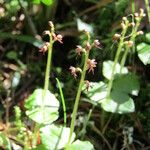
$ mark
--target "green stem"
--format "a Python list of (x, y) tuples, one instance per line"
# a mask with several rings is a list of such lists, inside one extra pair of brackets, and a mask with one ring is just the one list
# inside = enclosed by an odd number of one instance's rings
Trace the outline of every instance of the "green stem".
[[(108, 84), (108, 88), (106, 96), (106, 101), (110, 100), (109, 99), (112, 87), (115, 73), (116, 69), (117, 62), (118, 62), (121, 51), (123, 46), (123, 42), (128, 28), (128, 21), (126, 24), (126, 27), (123, 29), (121, 38), (120, 39), (119, 45), (117, 51), (114, 62), (112, 70), (111, 77)], [(106, 111), (102, 110), (101, 121), (101, 126), (102, 130), (105, 123), (105, 112)]]
[(119, 45), (117, 51), (114, 62), (114, 65), (113, 65), (111, 77), (108, 84), (108, 89), (106, 97), (106, 100), (109, 98), (113, 83), (115, 73), (116, 69), (117, 62), (118, 62), (121, 51), (123, 46), (123, 42), (125, 37), (126, 31), (127, 33), (128, 24), (128, 22), (126, 26), (124, 29), (123, 29), (121, 38), (120, 39)]
[(135, 12), (135, 2), (136, 1), (132, 0), (131, 4), (132, 6), (132, 14), (136, 13)]
[(145, 3), (148, 16), (149, 24), (150, 22), (150, 10), (149, 1), (147, 0), (145, 0)]
[(86, 54), (85, 52), (85, 60), (82, 73), (80, 81), (79, 86), (76, 97), (73, 111), (72, 116), (71, 125), (70, 129), (70, 133), (68, 143), (67, 147), (69, 144), (70, 144), (72, 135), (74, 131), (75, 123), (76, 118), (77, 114), (78, 107), (81, 93), (83, 84), (84, 82), (85, 77), (87, 68), (87, 61), (89, 56), (89, 52), (88, 50)]
[[(129, 40), (129, 41), (133, 41), (134, 44), (135, 40), (135, 37), (136, 39), (138, 29), (140, 25), (141, 19), (143, 18), (140, 18), (137, 22), (135, 26), (134, 28), (133, 26), (133, 28), (130, 39)], [(123, 67), (124, 67), (128, 52), (130, 49), (130, 47), (126, 45), (125, 50), (125, 51), (121, 60), (121, 61), (120, 65), (121, 63), (120, 74), (122, 71)]]
[[(91, 117), (93, 111), (95, 107), (95, 105), (93, 105), (91, 109), (90, 109), (87, 117), (84, 124), (82, 131), (85, 131), (87, 126), (88, 123)], [(83, 140), (85, 133), (85, 132), (82, 134), (81, 140)]]
[(48, 90), (49, 86), (49, 79), (50, 75), (51, 65), (52, 51), (54, 40), (53, 42), (52, 36), (52, 32), (50, 35), (50, 44), (48, 48), (47, 64), (46, 66), (45, 77), (44, 89), (43, 94), (43, 98), (41, 108), (42, 110), (43, 120), (45, 120), (45, 116), (44, 103), (46, 92)]
[(48, 48), (48, 53), (47, 60), (47, 64), (46, 68), (45, 77), (44, 89), (45, 91), (48, 90), (49, 86), (49, 81), (50, 73), (51, 65), (52, 51), (54, 41), (52, 40), (52, 36), (50, 33), (50, 44)]
[(67, 120), (66, 113), (66, 108), (65, 101), (62, 89), (59, 81), (58, 78), (56, 78), (58, 85), (61, 98), (62, 102), (63, 109), (64, 115), (64, 126), (66, 127)]

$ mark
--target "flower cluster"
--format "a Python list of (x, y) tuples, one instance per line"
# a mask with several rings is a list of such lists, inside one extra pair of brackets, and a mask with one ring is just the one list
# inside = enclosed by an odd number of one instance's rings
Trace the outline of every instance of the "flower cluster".
[[(69, 69), (70, 71), (72, 76), (76, 79), (78, 75), (77, 74), (77, 73), (81, 73), (82, 76), (85, 72), (86, 75), (86, 70), (89, 74), (91, 71), (94, 75), (94, 70), (97, 64), (96, 60), (95, 59), (91, 59), (89, 58), (89, 54), (92, 48), (95, 47), (101, 49), (101, 45), (98, 39), (95, 39), (91, 44), (90, 41), (90, 36), (88, 32), (84, 32), (88, 35), (88, 41), (85, 42), (85, 46), (83, 48), (81, 45), (77, 45), (76, 49), (75, 50), (77, 55), (80, 56), (83, 54), (85, 55), (84, 60), (85, 58), (84, 63), (83, 71), (82, 69), (78, 67), (78, 68), (72, 66), (71, 65)], [(85, 81), (87, 92), (90, 87), (90, 82), (87, 80), (84, 81), (84, 83)]]
[[(128, 27), (132, 27), (132, 33), (129, 35), (125, 37), (125, 39), (130, 38), (129, 40), (124, 41), (124, 44), (128, 46), (130, 48), (132, 47), (134, 43), (133, 38), (134, 40), (137, 35), (142, 35), (144, 34), (143, 31), (136, 31), (136, 33), (134, 33), (135, 30), (134, 29), (138, 27), (135, 27), (139, 25), (139, 23), (144, 16), (145, 18), (145, 14), (143, 9), (140, 9), (140, 13), (135, 13), (134, 15), (135, 21), (135, 23), (133, 18), (132, 17), (132, 22), (129, 22), (128, 18), (127, 17), (123, 17), (122, 19), (121, 26), (122, 30), (127, 30)], [(114, 40), (112, 41), (116, 41), (120, 40), (120, 39), (122, 35), (117, 33), (115, 34), (114, 35), (112, 39)], [(133, 17), (133, 15), (131, 15), (129, 16)]]
[[(63, 43), (62, 38), (63, 40), (63, 36), (61, 34), (57, 34), (55, 33), (55, 29), (53, 24), (52, 21), (49, 21), (49, 25), (51, 28), (50, 32), (49, 30), (45, 30), (43, 33), (43, 35), (47, 35), (51, 38), (49, 39), (53, 41), (51, 42), (59, 41), (57, 42)], [(45, 44), (40, 48), (39, 52), (41, 52), (45, 53), (48, 49), (48, 48), (50, 45), (50, 43), (49, 42), (45, 42)]]

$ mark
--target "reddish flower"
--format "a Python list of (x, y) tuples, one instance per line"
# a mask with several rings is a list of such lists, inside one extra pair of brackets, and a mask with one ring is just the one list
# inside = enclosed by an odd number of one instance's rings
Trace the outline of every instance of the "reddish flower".
[(69, 67), (71, 68), (69, 68), (71, 72), (71, 75), (75, 76), (73, 77), (76, 78), (77, 76), (76, 72), (77, 72), (75, 67), (71, 66)]
[(58, 34), (56, 37), (58, 42), (59, 41), (60, 43), (64, 43), (62, 42), (62, 38), (63, 38), (61, 34)]
[(48, 42), (46, 42), (39, 50), (39, 52), (43, 52), (43, 54), (47, 51), (50, 43)]
[(94, 46), (97, 48), (101, 49), (101, 45), (99, 41), (100, 40), (95, 39), (97, 40), (94, 40)]
[(77, 45), (76, 52), (79, 56), (80, 56), (83, 48), (79, 45)]
[(55, 33), (52, 33), (53, 40), (56, 41), (60, 41), (58, 42), (63, 43), (62, 41), (62, 37), (63, 38), (61, 34), (56, 35)]
[(89, 81), (87, 80), (85, 80), (86, 88), (87, 92), (91, 86), (92, 87)]
[(86, 50), (89, 51), (90, 51), (92, 47), (88, 41), (86, 44)]
[(96, 67), (97, 61), (96, 63), (95, 59), (90, 60), (92, 59), (88, 59), (87, 64), (87, 68), (88, 72), (91, 72), (91, 70), (94, 75), (94, 68)]

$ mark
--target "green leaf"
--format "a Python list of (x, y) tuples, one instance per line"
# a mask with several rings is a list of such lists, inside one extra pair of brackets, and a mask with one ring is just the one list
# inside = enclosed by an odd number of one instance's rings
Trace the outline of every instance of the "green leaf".
[(91, 98), (89, 99), (95, 102), (99, 102), (104, 99), (105, 99), (107, 93), (106, 88), (106, 84), (103, 82), (90, 82), (91, 87), (90, 87), (87, 92), (86, 87), (86, 85), (83, 86), (84, 93), (88, 96), (87, 97)]
[(7, 150), (11, 150), (11, 145), (9, 140), (5, 134), (1, 132), (0, 133), (0, 146), (5, 149)]
[(91, 86), (88, 91), (84, 91), (84, 92), (90, 100), (98, 103), (102, 105), (100, 106), (106, 111), (114, 113), (118, 113), (120, 114), (134, 112), (135, 108), (132, 98), (130, 98), (129, 94), (136, 95), (138, 94), (140, 88), (137, 76), (133, 74), (123, 74), (119, 75), (116, 75), (114, 80), (112, 90), (110, 96), (110, 98), (106, 99), (107, 91), (107, 86), (105, 83), (101, 82), (97, 83), (92, 82), (91, 85)]
[(78, 17), (77, 22), (77, 26), (79, 31), (81, 31), (85, 30), (92, 34), (93, 34), (93, 27), (90, 25), (84, 22), (80, 19)]
[(40, 4), (40, 0), (33, 0), (31, 1), (35, 4)]
[(41, 48), (43, 46), (44, 42), (35, 38), (31, 36), (25, 35), (14, 35), (10, 33), (4, 32), (0, 32), (0, 38), (3, 39), (12, 39), (19, 40), (20, 41), (29, 43), (35, 46), (36, 47)]
[(135, 74), (121, 74), (123, 75), (118, 75), (115, 79), (113, 83), (113, 90), (115, 90), (126, 93), (127, 94), (131, 94), (137, 96), (139, 91), (140, 87), (139, 83), (138, 78)]
[(17, 53), (15, 51), (11, 51), (7, 53), (6, 56), (8, 59), (17, 60)]
[(25, 102), (25, 108), (27, 109), (26, 114), (27, 116), (36, 122), (41, 124), (45, 124), (54, 122), (58, 117), (59, 102), (56, 98), (51, 92), (47, 90), (45, 93), (45, 99), (43, 95), (44, 91), (43, 89), (36, 89), (33, 93)]
[[(40, 134), (42, 142), (43, 146), (44, 145), (46, 150), (51, 150), (58, 149), (56, 150), (63, 149), (65, 147), (68, 141), (70, 132), (70, 128), (64, 127), (63, 126), (59, 126), (59, 127), (53, 124), (52, 125), (48, 125), (41, 128), (40, 130)], [(71, 139), (71, 143), (75, 138), (75, 133), (74, 132)]]
[(105, 99), (105, 100), (101, 102), (101, 107), (106, 111), (114, 113), (118, 113), (121, 114), (134, 112), (135, 108), (135, 106), (132, 98), (131, 98), (126, 94), (122, 92), (118, 91), (114, 91), (110, 94), (110, 98), (109, 99)]
[(68, 148), (67, 150), (94, 150), (94, 148), (92, 144), (88, 141), (83, 141), (77, 140), (71, 144)]
[(41, 3), (42, 1), (45, 5), (49, 5), (48, 6), (53, 4), (54, 0), (41, 0)]
[[(104, 77), (108, 79), (109, 80), (110, 80), (112, 73), (112, 71), (114, 63), (113, 61), (106, 61), (104, 62), (103, 63), (103, 73)], [(120, 74), (120, 70), (121, 68), (120, 64), (117, 63), (115, 70), (115, 74)], [(128, 73), (128, 69), (125, 67), (123, 67), (122, 72), (124, 74)]]
[(148, 42), (150, 42), (150, 33), (148, 33), (145, 35)]
[(145, 43), (140, 43), (137, 47), (138, 56), (139, 58), (145, 65), (150, 64), (150, 45)]

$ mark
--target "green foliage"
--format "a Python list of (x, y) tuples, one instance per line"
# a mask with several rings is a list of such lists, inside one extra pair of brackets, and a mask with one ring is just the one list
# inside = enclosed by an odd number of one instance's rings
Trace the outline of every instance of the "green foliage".
[(137, 76), (133, 74), (119, 74), (115, 76), (115, 78), (111, 93), (109, 98), (106, 98), (107, 90), (107, 84), (106, 84), (103, 82), (96, 83), (96, 82), (91, 83), (91, 87), (88, 92), (85, 92), (90, 99), (91, 100), (100, 104), (103, 109), (109, 112), (123, 114), (123, 113), (127, 113), (134, 112), (135, 108), (133, 100), (129, 95), (129, 94), (136, 95), (138, 94), (139, 88), (139, 82)]
[(142, 43), (140, 43), (137, 47), (138, 56), (140, 59), (145, 65), (150, 64), (150, 44)]
[[(112, 73), (113, 69), (112, 71), (114, 63), (115, 62), (108, 60), (110, 61), (104, 61), (103, 64), (103, 73), (104, 77), (108, 79), (109, 80), (110, 80)], [(120, 64), (117, 63), (116, 66), (115, 70), (115, 74), (120, 74), (120, 70), (121, 68)], [(128, 69), (125, 67), (123, 67), (122, 72), (124, 74), (128, 73)]]
[[(45, 150), (50, 150), (59, 149), (57, 150), (64, 148), (67, 143), (69, 138), (70, 128), (64, 127), (63, 126), (57, 127), (56, 125), (52, 124), (53, 125), (49, 125), (41, 128), (40, 131), (42, 133), (40, 133), (42, 141), (42, 143), (45, 147)], [(72, 137), (71, 142), (74, 141), (75, 137), (75, 133), (73, 133)]]
[(4, 133), (0, 132), (0, 144), (1, 148), (3, 148), (7, 150), (11, 150), (11, 146), (10, 142), (8, 138)]
[(40, 4), (40, 2), (44, 3), (45, 5), (49, 6), (53, 4), (54, 0), (33, 0), (33, 3), (38, 4)]
[[(25, 105), (26, 110), (26, 114), (29, 118), (33, 120), (37, 123), (42, 124), (46, 124), (54, 122), (58, 117), (59, 102), (56, 98), (54, 94), (47, 90), (46, 92), (42, 89), (36, 89), (28, 99), (26, 100)], [(45, 92), (45, 97), (44, 95)]]
[(0, 32), (0, 38), (3, 39), (9, 39), (18, 40), (24, 42), (29, 43), (38, 48), (42, 48), (40, 47), (44, 44), (43, 41), (37, 39), (31, 36), (25, 35), (14, 35), (10, 33)]
[(90, 150), (94, 150), (94, 148), (92, 144), (88, 141), (83, 141), (77, 140), (71, 144), (68, 148), (67, 150), (85, 150), (83, 149)]

